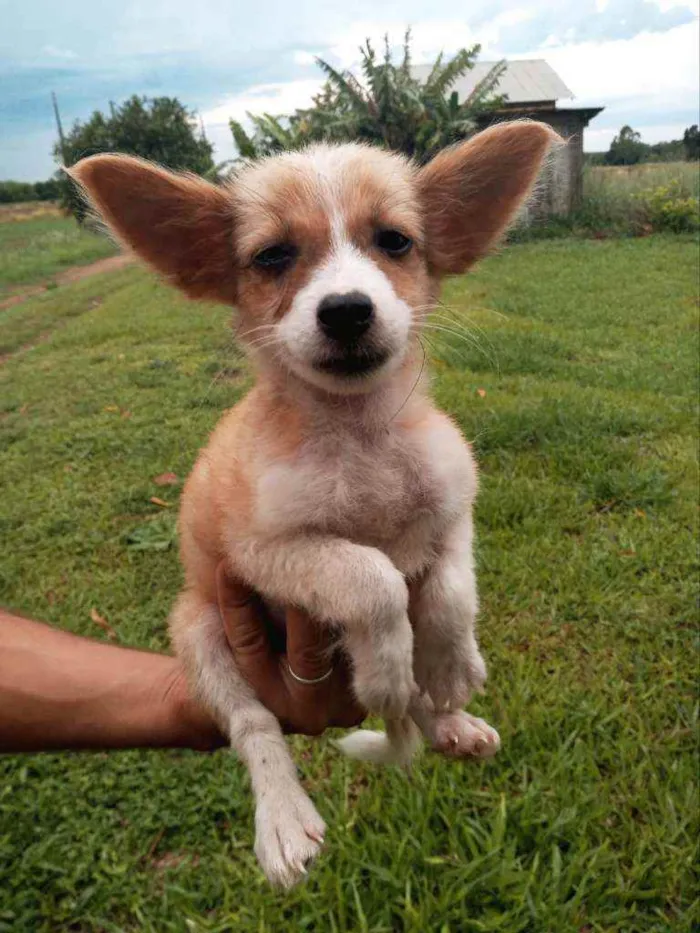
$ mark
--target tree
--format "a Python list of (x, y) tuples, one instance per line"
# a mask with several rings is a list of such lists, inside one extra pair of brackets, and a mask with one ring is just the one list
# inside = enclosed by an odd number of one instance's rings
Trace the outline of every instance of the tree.
[[(57, 142), (54, 148), (54, 158), (69, 166), (85, 156), (105, 151), (125, 153), (156, 161), (174, 170), (187, 170), (204, 175), (216, 170), (212, 159), (212, 146), (204, 136), (197, 134), (197, 124), (193, 115), (176, 98), (162, 97), (150, 99), (143, 97), (133, 96), (120, 106), (113, 108), (109, 117), (97, 110), (86, 123), (76, 122), (62, 143)], [(84, 216), (86, 207), (72, 184), (61, 171), (62, 200), (80, 221)]]
[(15, 203), (35, 201), (47, 201), (56, 200), (59, 196), (59, 183), (55, 178), (34, 183), (27, 182), (0, 181), (0, 203)]
[(20, 182), (10, 180), (6, 181), (0, 181), (0, 203), (17, 203), (33, 201), (37, 199), (36, 191), (34, 185), (28, 182)]
[(697, 124), (691, 126), (686, 129), (683, 135), (683, 144), (686, 160), (691, 161), (700, 160), (700, 131)]
[(648, 147), (641, 140), (641, 135), (626, 124), (614, 138), (605, 159), (606, 163), (610, 165), (631, 165), (636, 164), (644, 159)]
[(310, 108), (297, 111), (289, 117), (247, 114), (254, 127), (252, 135), (247, 133), (239, 122), (231, 120), (230, 125), (241, 158), (252, 159), (319, 141), (363, 141), (383, 146), (425, 162), (444, 146), (471, 135), (476, 129), (478, 115), (501, 105), (504, 97), (496, 97), (494, 91), (505, 67), (505, 63), (497, 63), (464, 101), (460, 102), (457, 92), (448, 93), (456, 81), (473, 67), (480, 50), (478, 45), (459, 51), (449, 62), (438, 56), (426, 81), (422, 82), (411, 73), (410, 30), (405, 37), (401, 62), (394, 65), (387, 37), (383, 56), (379, 59), (369, 39), (361, 49), (362, 80), (348, 72), (340, 72), (322, 58), (316, 61), (325, 75), (326, 82)]

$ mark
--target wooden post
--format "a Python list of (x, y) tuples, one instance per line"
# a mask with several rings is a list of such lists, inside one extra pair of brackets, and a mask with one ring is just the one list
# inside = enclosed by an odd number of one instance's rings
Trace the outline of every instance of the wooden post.
[(67, 161), (66, 154), (65, 140), (56, 95), (52, 90), (52, 99), (58, 134), (62, 159), (65, 165)]

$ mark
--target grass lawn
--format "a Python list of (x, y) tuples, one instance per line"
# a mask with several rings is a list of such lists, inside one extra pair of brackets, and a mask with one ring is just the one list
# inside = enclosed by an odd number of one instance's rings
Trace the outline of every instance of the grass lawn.
[(72, 218), (63, 216), (54, 207), (41, 205), (33, 211), (8, 210), (19, 206), (8, 205), (5, 210), (0, 210), (0, 298), (29, 285), (48, 282), (59, 272), (71, 266), (87, 264), (101, 258), (115, 254), (116, 250), (112, 242), (104, 236), (99, 236), (79, 227)]
[[(252, 807), (245, 777), (232, 755), (167, 752), (37, 756), (0, 759), (0, 930), (15, 933), (213, 931), (340, 931), (625, 933), (698, 930), (697, 656), (697, 246), (691, 239), (654, 237), (639, 240), (553, 241), (512, 247), (446, 287), (444, 301), (469, 329), (467, 342), (436, 333), (435, 395), (474, 441), (483, 474), (478, 511), (482, 645), (491, 671), (488, 694), (473, 706), (500, 729), (504, 749), (490, 762), (454, 764), (426, 754), (409, 777), (346, 761), (325, 741), (294, 740), (305, 783), (330, 827), (326, 853), (303, 886), (286, 895), (270, 891), (252, 856)], [(75, 632), (104, 637), (89, 616), (94, 606), (128, 644), (165, 648), (165, 618), (181, 578), (172, 538), (179, 487), (157, 488), (152, 477), (169, 470), (183, 479), (220, 411), (240, 397), (249, 377), (230, 344), (226, 310), (188, 304), (140, 269), (131, 268), (43, 294), (0, 315), (3, 352), (17, 351), (0, 370), (3, 496), (0, 500), (1, 600)], [(171, 502), (171, 510), (151, 503), (153, 495)]]

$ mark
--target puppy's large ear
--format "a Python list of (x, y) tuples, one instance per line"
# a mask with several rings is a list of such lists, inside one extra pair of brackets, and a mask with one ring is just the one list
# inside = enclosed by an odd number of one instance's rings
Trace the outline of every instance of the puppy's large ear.
[(440, 153), (420, 171), (418, 176), (419, 194), (425, 221), (427, 256), (430, 269), (437, 275), (461, 273), (487, 253), (505, 230), (533, 186), (543, 160), (552, 145), (561, 141), (559, 136), (545, 124), (532, 121), (517, 121), (498, 125), (479, 134), (472, 139)]
[(95, 155), (81, 161), (67, 171), (84, 191), (92, 204), (119, 240), (191, 297), (233, 303), (235, 295), (233, 240), (233, 210), (230, 197), (224, 189), (215, 187), (197, 176), (188, 174), (174, 174), (144, 160), (122, 155)]

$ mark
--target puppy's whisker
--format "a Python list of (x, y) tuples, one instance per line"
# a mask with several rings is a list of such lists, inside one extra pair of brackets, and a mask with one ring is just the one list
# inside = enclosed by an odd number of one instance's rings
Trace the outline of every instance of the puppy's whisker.
[(252, 351), (258, 351), (272, 347), (281, 347), (282, 345), (278, 338), (274, 337), (262, 337), (257, 340), (247, 343), (247, 348)]
[(454, 337), (472, 346), (481, 351), (482, 349), (477, 340), (471, 336), (467, 331), (460, 331), (452, 327), (439, 323), (428, 321), (423, 326), (426, 331), (432, 331), (436, 333), (443, 333)]
[(463, 330), (471, 335), (476, 339), (482, 340), (488, 346), (495, 356), (497, 351), (487, 332), (481, 327), (466, 316), (462, 319), (456, 320), (451, 320), (449, 316), (444, 316), (437, 314), (433, 316), (436, 321), (448, 324), (450, 326), (454, 326), (459, 330)]
[[(497, 369), (497, 361), (495, 357), (495, 349), (487, 337), (485, 332), (476, 325), (468, 326), (472, 323), (463, 316), (458, 315), (454, 310), (440, 304), (440, 311), (436, 310), (434, 305), (419, 306), (414, 310), (424, 327), (433, 324), (441, 325), (447, 328), (452, 328), (455, 336), (470, 342), (491, 361)], [(477, 336), (471, 333), (472, 329), (478, 331), (494, 353), (493, 359), (480, 345)]]
[(440, 360), (445, 364), (452, 365), (455, 356), (465, 367), (470, 368), (470, 362), (468, 357), (462, 350), (453, 346), (439, 343), (433, 340), (424, 331), (420, 335), (420, 339), (427, 344), (431, 351), (431, 356), (433, 359)]
[(237, 333), (240, 338), (246, 338), (257, 332), (272, 332), (276, 329), (276, 325), (272, 324), (262, 324), (255, 327), (249, 328), (245, 330), (239, 330)]
[[(459, 317), (463, 316), (465, 312), (464, 309), (458, 309), (453, 306), (446, 303), (441, 299), (437, 299), (436, 306), (446, 311), (449, 311), (455, 314)], [(500, 318), (507, 319), (507, 315), (491, 307), (485, 307), (483, 310)]]
[(387, 428), (387, 432), (389, 429), (389, 425), (400, 413), (405, 407), (417, 388), (422, 377), (426, 363), (426, 354), (425, 347), (418, 336), (418, 342), (420, 343), (423, 354), (421, 363), (418, 374), (408, 394), (401, 405), (388, 421)]
[(494, 369), (498, 370), (498, 364), (494, 355), (484, 348), (480, 341), (475, 337), (466, 329), (458, 329), (439, 322), (428, 320), (423, 325), (424, 330), (431, 330), (437, 333), (443, 333), (456, 338), (470, 345), (490, 362)]
[[(454, 307), (450, 306), (439, 300), (437, 303), (438, 310), (435, 311), (435, 315), (438, 319), (445, 317), (448, 323), (455, 324), (458, 328), (465, 327), (477, 332), (482, 339), (486, 342), (493, 352), (496, 360), (496, 368), (498, 368), (497, 357), (497, 351), (484, 328), (479, 325), (463, 310), (458, 311)], [(493, 312), (504, 318), (505, 316), (498, 312)]]

